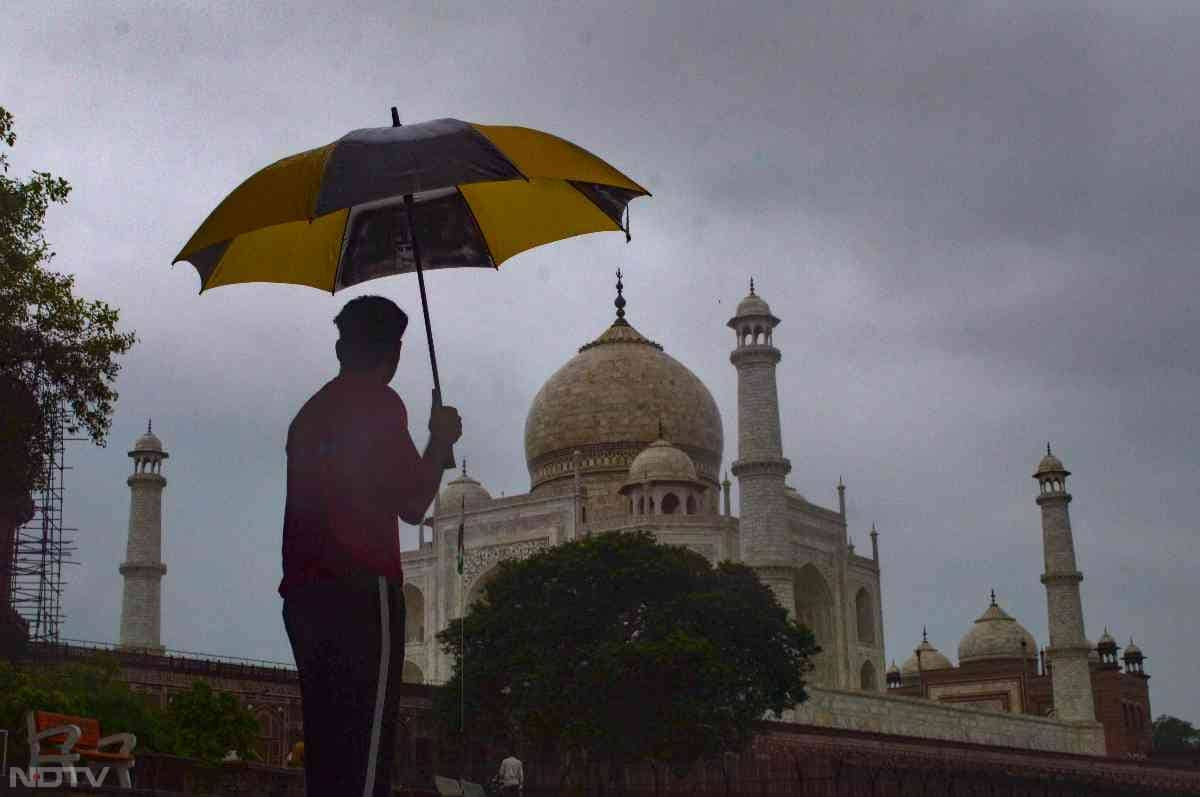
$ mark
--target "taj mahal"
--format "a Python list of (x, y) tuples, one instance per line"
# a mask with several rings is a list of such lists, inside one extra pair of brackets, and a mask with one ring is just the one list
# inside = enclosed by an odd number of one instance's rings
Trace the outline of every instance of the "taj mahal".
[[(859, 555), (848, 542), (843, 485), (839, 484), (840, 506), (831, 509), (810, 502), (785, 482), (791, 466), (783, 453), (775, 369), (782, 355), (773, 342), (773, 330), (780, 321), (752, 288), (728, 323), (734, 345), (731, 360), (738, 374), (738, 458), (728, 469), (740, 483), (740, 511), (735, 515), (730, 504), (730, 481), (722, 475), (723, 428), (720, 412), (708, 388), (686, 367), (627, 321), (619, 275), (616, 320), (551, 376), (533, 399), (525, 423), (525, 453), (531, 481), (528, 494), (497, 498), (464, 471), (443, 487), (426, 522), (433, 534), (403, 558), (409, 634), (406, 666), (408, 679), (446, 680), (453, 662), (441, 652), (434, 636), (476, 599), (500, 560), (527, 556), (540, 548), (603, 531), (638, 528), (652, 531), (661, 542), (685, 546), (716, 562), (729, 559), (751, 564), (798, 621), (811, 627), (821, 649), (810, 677), (814, 683), (841, 688), (882, 689), (884, 646), (877, 542), (870, 558)], [(463, 576), (456, 568), (459, 523), (465, 528)]]
[[(737, 387), (737, 459), (723, 464), (725, 433), (716, 401), (695, 373), (627, 321), (619, 271), (614, 321), (551, 375), (534, 397), (525, 419), (524, 444), (531, 489), (525, 494), (495, 497), (464, 468), (442, 487), (420, 529), (417, 548), (402, 551), (406, 621), (404, 682), (434, 685), (449, 680), (454, 666), (435, 637), (479, 598), (501, 562), (600, 532), (645, 529), (661, 542), (688, 547), (714, 564), (727, 560), (748, 564), (798, 622), (811, 629), (820, 648), (807, 679), (808, 700), (779, 719), (799, 725), (943, 740), (962, 740), (1011, 748), (1095, 755), (1144, 755), (1151, 747), (1149, 688), (1143, 653), (1131, 639), (1123, 652), (1108, 630), (1094, 643), (1087, 636), (1069, 511), (1068, 469), (1049, 447), (1031, 472), (1030, 502), (1040, 510), (1049, 641), (1043, 646), (993, 598), (958, 643), (956, 664), (927, 639), (900, 642), (902, 664), (886, 664), (879, 535), (872, 525), (869, 556), (857, 552), (848, 533), (845, 484), (836, 478), (837, 507), (819, 506), (788, 485), (791, 463), (783, 451), (776, 371), (783, 356), (773, 333), (781, 321), (752, 283), (727, 323)], [(134, 443), (127, 559), (118, 567), (124, 583), (119, 649), (161, 656), (162, 496), (167, 452), (150, 429)], [(163, 701), (175, 686), (130, 665), (130, 677), (140, 690), (157, 693)], [(280, 750), (297, 723), (279, 727), (267, 716), (264, 749)], [(739, 481), (739, 511), (733, 512), (730, 475)]]

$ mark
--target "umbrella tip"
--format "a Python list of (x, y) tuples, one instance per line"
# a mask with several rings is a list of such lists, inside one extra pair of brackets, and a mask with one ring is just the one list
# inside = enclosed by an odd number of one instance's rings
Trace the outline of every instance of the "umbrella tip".
[(626, 301), (622, 295), (623, 289), (622, 274), (619, 268), (616, 273), (617, 279), (616, 287), (617, 291), (617, 296), (614, 302), (617, 309), (616, 316), (616, 324), (624, 324), (628, 323), (624, 319)]

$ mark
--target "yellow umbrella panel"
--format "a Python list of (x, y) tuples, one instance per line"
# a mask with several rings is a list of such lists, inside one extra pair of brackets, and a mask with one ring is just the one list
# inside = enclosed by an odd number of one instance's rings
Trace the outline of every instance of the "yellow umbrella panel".
[(447, 119), (416, 125), (355, 131), (331, 145), (284, 159), (252, 176), (217, 207), (175, 259), (191, 262), (201, 275), (201, 291), (217, 286), (258, 281), (300, 284), (334, 292), (369, 279), (416, 270), (412, 237), (415, 229), (422, 268), (496, 267), (516, 254), (539, 245), (590, 232), (625, 230), (622, 219), (629, 200), (649, 193), (601, 159), (561, 138), (527, 128), (474, 125)]

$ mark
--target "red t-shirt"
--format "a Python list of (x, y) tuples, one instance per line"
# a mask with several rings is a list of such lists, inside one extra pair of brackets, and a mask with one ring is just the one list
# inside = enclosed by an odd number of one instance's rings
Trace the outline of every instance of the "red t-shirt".
[(350, 371), (331, 380), (304, 405), (289, 428), (287, 444), (287, 492), (282, 544), (283, 576), (278, 592), (284, 596), (291, 587), (356, 575), (379, 575), (398, 580), (403, 579), (397, 517), (407, 497), (415, 493), (429, 495), (442, 476), (422, 460), (408, 432), (406, 408), (398, 394), (387, 385)]

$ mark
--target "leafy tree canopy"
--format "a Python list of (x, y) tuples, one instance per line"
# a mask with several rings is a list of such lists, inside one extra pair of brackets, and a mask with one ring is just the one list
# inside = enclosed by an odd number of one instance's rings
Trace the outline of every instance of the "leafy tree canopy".
[(228, 750), (237, 750), (243, 758), (255, 759), (259, 727), (256, 718), (231, 695), (214, 692), (208, 684), (200, 681), (193, 682), (190, 690), (175, 695), (165, 711), (156, 704), (156, 699), (137, 694), (121, 679), (118, 661), (109, 656), (99, 656), (85, 662), (61, 665), (20, 667), (0, 659), (0, 729), (8, 729), (10, 740), (22, 739), (25, 712), (35, 709), (98, 719), (103, 733), (131, 732), (138, 738), (137, 750), (163, 753), (220, 762)]
[(473, 738), (518, 739), (573, 760), (602, 761), (613, 769), (650, 759), (682, 772), (699, 759), (743, 749), (767, 711), (780, 712), (806, 699), (802, 676), (811, 669), (809, 657), (818, 651), (810, 631), (795, 624), (749, 567), (726, 562), (714, 568), (703, 557), (684, 548), (659, 544), (648, 531), (606, 533), (553, 547), (521, 562), (502, 562), (479, 601), (437, 637), (456, 662), (452, 679), (438, 694), (435, 710), (451, 734), (461, 733), (460, 701), (464, 702), (467, 732)]
[(215, 762), (220, 761), (229, 750), (239, 751), (243, 758), (258, 758), (255, 749), (260, 727), (252, 713), (241, 705), (232, 694), (215, 692), (205, 681), (193, 681), (190, 691), (174, 695), (166, 714), (172, 735), (171, 746), (174, 754)]
[(131, 732), (137, 736), (139, 749), (171, 753), (169, 735), (163, 714), (143, 697), (133, 692), (119, 677), (119, 665), (110, 657), (100, 657), (89, 662), (52, 666), (18, 667), (0, 659), (0, 727), (9, 730), (11, 741), (23, 737), (24, 713), (34, 709), (96, 718), (104, 733)]
[(1195, 728), (1192, 723), (1173, 716), (1163, 714), (1153, 721), (1153, 749), (1157, 752), (1183, 752), (1200, 751), (1200, 729)]
[[(74, 277), (45, 270), (54, 255), (42, 232), (48, 206), (65, 203), (71, 188), (65, 180), (37, 170), (27, 180), (11, 179), (7, 152), (0, 148), (0, 390), (11, 408), (31, 393), (39, 374), (49, 388), (42, 398), (44, 408), (64, 404), (71, 410), (69, 431), (73, 434), (83, 429), (96, 444), (104, 444), (117, 394), (112, 387), (119, 369), (116, 357), (129, 351), (136, 336), (117, 330), (118, 312), (103, 302), (86, 300), (73, 295)], [(0, 465), (10, 484), (18, 477), (36, 483), (49, 443), (44, 428), (38, 423), (30, 440), (28, 429), (32, 419), (7, 413), (0, 423)], [(12, 148), (16, 141), (12, 115), (0, 106), (0, 143)]]

